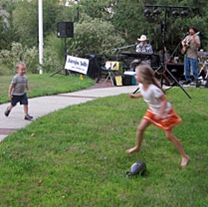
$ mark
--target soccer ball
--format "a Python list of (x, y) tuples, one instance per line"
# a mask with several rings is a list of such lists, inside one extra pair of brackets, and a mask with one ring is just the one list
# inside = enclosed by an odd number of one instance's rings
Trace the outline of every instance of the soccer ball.
[(146, 164), (144, 162), (140, 161), (136, 162), (131, 165), (130, 171), (126, 172), (126, 177), (129, 177), (133, 175), (142, 175), (146, 169)]

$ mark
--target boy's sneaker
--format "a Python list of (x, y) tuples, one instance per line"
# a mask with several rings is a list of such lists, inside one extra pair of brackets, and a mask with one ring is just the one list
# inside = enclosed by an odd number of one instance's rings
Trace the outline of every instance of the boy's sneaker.
[(25, 120), (26, 120), (30, 121), (34, 118), (28, 114), (28, 115), (25, 116)]
[(8, 117), (11, 111), (12, 110), (10, 110), (7, 108), (4, 114), (6, 114), (4, 115)]

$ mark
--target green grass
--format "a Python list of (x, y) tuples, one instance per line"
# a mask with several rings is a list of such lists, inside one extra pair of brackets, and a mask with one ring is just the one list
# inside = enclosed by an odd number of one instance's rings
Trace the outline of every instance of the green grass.
[[(141, 100), (132, 100), (125, 94), (117, 96), (97, 99), (83, 104), (71, 106), (37, 119), (25, 128), (8, 136), (0, 145), (0, 206), (25, 207), (43, 206), (52, 207), (60, 206), (65, 207), (171, 207), (208, 207), (208, 176), (207, 125), (208, 121), (207, 114), (208, 109), (207, 100), (207, 89), (191, 88), (186, 90), (193, 99), (188, 99), (180, 88), (173, 88), (167, 92), (167, 97), (172, 103), (176, 111), (183, 118), (183, 123), (174, 129), (174, 133), (180, 140), (191, 160), (188, 166), (182, 169), (180, 165), (181, 157), (170, 142), (166, 140), (163, 131), (152, 126), (147, 129), (140, 152), (130, 155), (125, 154), (125, 150), (135, 144), (136, 127), (146, 110), (146, 104)], [(124, 174), (130, 170), (130, 166), (139, 159), (147, 164), (147, 170), (143, 176), (137, 176), (127, 179)], [(35, 133), (35, 137), (30, 136)]]
[[(49, 95), (50, 95), (67, 92), (77, 91), (88, 87), (93, 85), (94, 81), (88, 77), (84, 76), (83, 80), (80, 79), (79, 75), (75, 74), (69, 75), (63, 75), (57, 74), (51, 77), (50, 76), (51, 74), (29, 74), (27, 75), (30, 89), (31, 89), (31, 93), (27, 93), (29, 98), (34, 97)], [(0, 82), (0, 104), (2, 103), (9, 102), (8, 92), (9, 86), (11, 82), (13, 76), (0, 76), (1, 81)]]

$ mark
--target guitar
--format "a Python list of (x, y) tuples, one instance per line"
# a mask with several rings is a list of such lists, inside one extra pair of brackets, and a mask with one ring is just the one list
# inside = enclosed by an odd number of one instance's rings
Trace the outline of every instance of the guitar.
[[(182, 48), (181, 50), (181, 54), (184, 55), (186, 54), (187, 50), (190, 46), (191, 39), (189, 39)], [(200, 32), (197, 32), (197, 33), (193, 35), (196, 36), (200, 34)]]

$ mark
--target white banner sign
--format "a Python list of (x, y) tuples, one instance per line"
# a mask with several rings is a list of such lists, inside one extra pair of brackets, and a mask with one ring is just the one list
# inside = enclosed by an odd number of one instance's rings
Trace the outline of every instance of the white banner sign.
[(67, 55), (67, 57), (65, 65), (65, 69), (77, 72), (83, 74), (85, 74), (86, 75), (88, 70), (89, 64), (89, 59), (80, 58), (72, 56)]

